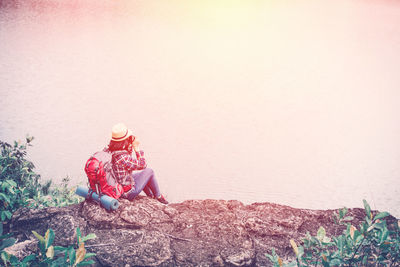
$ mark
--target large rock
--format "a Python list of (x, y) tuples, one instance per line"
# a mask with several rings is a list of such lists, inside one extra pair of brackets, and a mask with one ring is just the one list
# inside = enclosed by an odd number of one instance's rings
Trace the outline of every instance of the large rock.
[[(321, 224), (326, 230), (328, 235), (337, 235), (343, 230), (333, 223), (332, 217), (335, 210), (314, 210), (298, 209), (270, 203), (257, 203), (245, 205), (238, 201), (210, 200), (190, 200), (180, 203), (165, 205), (146, 197), (140, 197), (132, 201), (120, 200), (120, 207), (115, 212), (109, 212), (93, 202), (87, 202), (63, 208), (50, 208), (38, 210), (21, 209), (14, 214), (10, 227), (20, 241), (35, 239), (30, 231), (34, 230), (43, 235), (48, 228), (54, 229), (56, 237), (55, 244), (66, 246), (76, 241), (75, 230), (79, 226), (84, 235), (95, 233), (98, 238), (86, 242), (87, 251), (96, 253), (97, 266), (270, 266), (271, 264), (264, 255), (274, 248), (281, 257), (287, 260), (295, 258), (288, 240), (293, 239), (298, 242), (309, 232), (315, 235)], [(355, 218), (353, 224), (357, 225), (365, 216), (364, 211), (360, 209), (352, 209), (348, 212)]]

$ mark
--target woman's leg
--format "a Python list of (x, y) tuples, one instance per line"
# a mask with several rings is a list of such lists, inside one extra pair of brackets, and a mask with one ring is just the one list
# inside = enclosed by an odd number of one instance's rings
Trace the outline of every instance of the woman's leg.
[(154, 196), (153, 192), (151, 190), (147, 184), (143, 189), (143, 190), (147, 196), (153, 198)]
[(148, 187), (155, 197), (160, 197), (161, 195), (158, 185), (157, 181), (156, 181), (154, 172), (151, 168), (147, 168), (142, 171), (138, 173), (134, 173), (132, 176), (134, 181), (135, 181), (134, 189), (128, 192), (128, 199), (131, 200), (141, 193), (141, 191), (146, 187)]

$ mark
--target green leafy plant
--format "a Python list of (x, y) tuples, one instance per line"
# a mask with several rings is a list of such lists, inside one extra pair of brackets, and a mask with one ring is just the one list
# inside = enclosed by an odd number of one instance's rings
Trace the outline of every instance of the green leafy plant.
[(294, 240), (290, 240), (291, 245), (296, 256), (296, 261), (284, 264), (275, 251), (266, 255), (276, 266), (284, 267), (295, 266), (365, 266), (373, 264), (376, 266), (395, 266), (400, 260), (400, 235), (399, 222), (395, 224), (389, 229), (386, 221), (382, 219), (390, 215), (386, 212), (377, 213), (374, 217), (369, 204), (363, 199), (366, 216), (364, 221), (357, 227), (353, 226), (350, 222), (354, 219), (346, 215), (348, 211), (345, 207), (333, 216), (335, 224), (347, 226), (341, 235), (327, 237), (325, 229), (321, 226), (318, 230), (316, 236), (312, 236), (308, 233), (303, 241), (303, 245), (298, 246)]
[(39, 185), (38, 181), (40, 176), (33, 172), (34, 164), (25, 159), (27, 146), (29, 146), (33, 138), (27, 136), (25, 145), (15, 141), (13, 146), (5, 142), (0, 141), (0, 217), (1, 221), (9, 220), (11, 217), (13, 212), (20, 207), (26, 205), (26, 199), (35, 194), (34, 191), (38, 189)]
[(95, 253), (87, 253), (84, 244), (85, 241), (96, 238), (96, 234), (90, 234), (86, 236), (82, 236), (79, 228), (76, 229), (77, 237), (77, 244), (66, 247), (58, 246), (53, 246), (55, 235), (52, 229), (47, 230), (44, 236), (41, 235), (34, 231), (32, 232), (38, 240), (38, 252), (27, 256), (20, 261), (15, 256), (2, 251), (2, 259), (5, 266), (11, 265), (12, 266), (33, 266), (50, 267), (69, 266), (73, 267), (78, 266), (86, 266), (96, 263), (88, 258), (95, 256)]
[(11, 234), (7, 234), (3, 235), (3, 225), (4, 224), (0, 223), (0, 253), (1, 259), (5, 266), (7, 266), (7, 263), (11, 261), (15, 261), (18, 260), (15, 256), (10, 254), (3, 250), (6, 248), (11, 246), (15, 244), (16, 240), (13, 238), (11, 237), (10, 239)]
[(75, 194), (76, 187), (69, 187), (70, 178), (68, 176), (63, 179), (61, 185), (54, 187), (49, 187), (48, 194), (44, 195), (39, 193), (31, 199), (28, 200), (31, 208), (40, 208), (52, 206), (53, 207), (60, 207), (67, 206), (72, 204), (76, 204), (82, 201), (82, 198)]
[(35, 167), (33, 163), (26, 159), (27, 151), (27, 147), (30, 146), (34, 138), (27, 135), (25, 143), (18, 141), (14, 141), (13, 145), (0, 141), (1, 154), (0, 161), (0, 181), (10, 180), (14, 181), (19, 187), (26, 188), (27, 194), (33, 197), (38, 189), (42, 189), (42, 185), (39, 183), (40, 175), (34, 172)]
[(26, 191), (20, 189), (17, 185), (13, 180), (5, 179), (7, 180), (0, 181), (0, 201), (1, 205), (0, 216), (1, 221), (9, 220), (12, 216), (12, 212), (19, 207), (24, 204), (24, 196), (26, 196)]
[(32, 162), (26, 159), (27, 151), (27, 147), (32, 146), (33, 137), (27, 136), (24, 143), (15, 141), (13, 145), (0, 141), (0, 221), (6, 221), (11, 219), (13, 212), (17, 209), (23, 206), (31, 208), (41, 208), (51, 206), (63, 206), (78, 203), (83, 200), (74, 194), (75, 189), (69, 187), (70, 180), (68, 176), (63, 179), (61, 185), (53, 187), (51, 180), (41, 183), (39, 174), (34, 171), (35, 166)]
[(272, 249), (272, 253), (270, 254), (266, 254), (266, 257), (270, 259), (273, 263), (273, 267), (279, 267), (283, 266), (288, 267), (293, 267), (297, 266), (297, 264), (296, 262), (292, 262), (287, 264), (284, 264), (282, 259), (278, 256), (275, 250), (276, 249)]
[(82, 201), (82, 198), (75, 194), (76, 188), (76, 187), (71, 188), (70, 186), (69, 188), (70, 179), (67, 175), (66, 177), (62, 179), (62, 181), (61, 185), (52, 190), (50, 194), (52, 197), (52, 205), (60, 207), (78, 203)]

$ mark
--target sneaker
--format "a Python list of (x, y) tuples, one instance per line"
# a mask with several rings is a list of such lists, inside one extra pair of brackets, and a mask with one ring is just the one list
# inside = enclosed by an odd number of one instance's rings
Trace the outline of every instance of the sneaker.
[(160, 196), (156, 198), (159, 202), (160, 202), (164, 204), (168, 204), (169, 202), (165, 199), (163, 195)]

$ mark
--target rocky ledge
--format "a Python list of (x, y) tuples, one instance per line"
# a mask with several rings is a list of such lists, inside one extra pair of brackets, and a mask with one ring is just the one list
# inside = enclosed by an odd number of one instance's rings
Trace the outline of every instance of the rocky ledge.
[[(271, 262), (264, 256), (274, 248), (283, 259), (293, 259), (294, 255), (288, 240), (293, 239), (299, 242), (307, 232), (315, 235), (320, 225), (324, 226), (328, 235), (336, 235), (342, 232), (333, 222), (332, 217), (335, 210), (315, 210), (297, 209), (286, 206), (269, 203), (255, 203), (247, 206), (236, 200), (192, 200), (166, 205), (161, 204), (155, 200), (145, 197), (140, 197), (134, 201), (120, 200), (120, 206), (115, 212), (108, 212), (97, 204), (89, 201), (62, 208), (49, 208), (37, 210), (21, 209), (14, 214), (10, 227), (21, 244), (37, 243), (31, 231), (34, 230), (43, 235), (48, 228), (53, 228), (56, 236), (55, 245), (67, 246), (76, 241), (75, 230), (79, 226), (84, 235), (95, 233), (97, 238), (86, 242), (87, 251), (96, 253), (96, 266), (272, 266)], [(350, 209), (349, 214), (354, 217), (353, 225), (357, 225), (366, 216), (363, 209)], [(388, 220), (396, 220), (392, 217)]]

